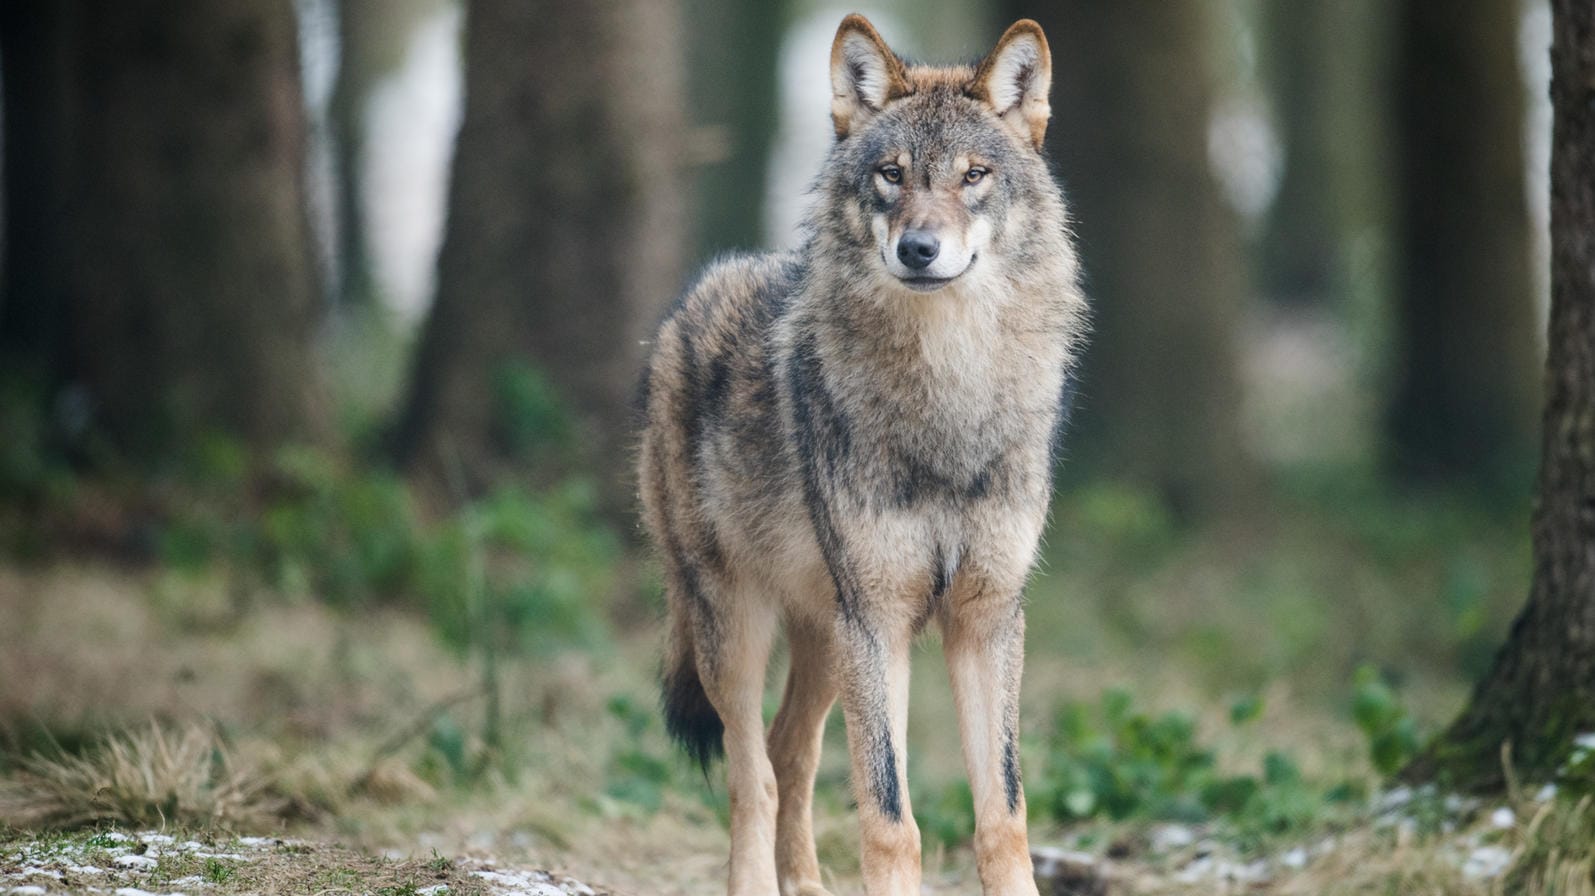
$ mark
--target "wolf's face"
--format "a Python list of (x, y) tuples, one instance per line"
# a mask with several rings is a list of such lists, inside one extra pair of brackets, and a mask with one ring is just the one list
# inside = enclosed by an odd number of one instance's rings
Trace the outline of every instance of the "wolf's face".
[(978, 271), (983, 258), (1000, 252), (1014, 220), (1009, 211), (1047, 175), (1038, 153), (1049, 113), (1050, 57), (1043, 34), (1031, 21), (1013, 25), (979, 67), (908, 67), (887, 47), (866, 20), (852, 15), (840, 27), (832, 53), (833, 120), (839, 139), (824, 178), (833, 197), (847, 197), (819, 226), (841, 226), (867, 256), (857, 260), (866, 273), (916, 292), (934, 292)]

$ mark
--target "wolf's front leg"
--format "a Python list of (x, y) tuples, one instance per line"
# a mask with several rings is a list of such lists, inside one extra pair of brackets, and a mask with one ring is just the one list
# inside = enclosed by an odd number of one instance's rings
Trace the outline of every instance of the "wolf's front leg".
[(852, 783), (860, 819), (862, 872), (867, 896), (918, 896), (920, 889), (920, 834), (912, 816), (906, 777), (906, 736), (911, 632), (906, 622), (869, 618), (864, 608), (856, 607), (842, 612), (837, 624), (838, 665), (851, 762)]
[(1023, 656), (1024, 624), (1021, 599), (1015, 590), (994, 598), (978, 586), (969, 593), (954, 595), (943, 617), (943, 637), (976, 815), (975, 851), (983, 892), (989, 896), (1033, 896), (1037, 893), (1027, 839), (1025, 802), (1021, 784), (1018, 751), (1018, 705)]

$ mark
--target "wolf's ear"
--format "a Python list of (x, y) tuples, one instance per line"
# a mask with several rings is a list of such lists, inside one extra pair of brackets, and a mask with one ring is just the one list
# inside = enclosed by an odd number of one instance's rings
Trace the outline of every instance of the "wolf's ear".
[(909, 93), (905, 68), (902, 62), (888, 47), (868, 20), (857, 14), (850, 14), (841, 22), (831, 52), (832, 117), (837, 136), (843, 137), (884, 108), (888, 101)]
[(995, 48), (981, 63), (971, 83), (970, 93), (989, 104), (999, 117), (1037, 149), (1041, 149), (1050, 112), (1048, 97), (1051, 80), (1050, 50), (1041, 27), (1034, 20), (1024, 19), (1011, 25), (999, 40)]

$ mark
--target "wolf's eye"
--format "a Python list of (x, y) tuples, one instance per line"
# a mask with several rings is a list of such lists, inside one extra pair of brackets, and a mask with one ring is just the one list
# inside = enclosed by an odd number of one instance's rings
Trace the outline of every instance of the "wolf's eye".
[(964, 182), (968, 185), (973, 185), (980, 182), (989, 172), (988, 169), (977, 166), (969, 169), (964, 176)]
[(878, 170), (881, 176), (890, 184), (899, 184), (902, 180), (902, 170), (899, 166), (892, 164), (882, 165)]

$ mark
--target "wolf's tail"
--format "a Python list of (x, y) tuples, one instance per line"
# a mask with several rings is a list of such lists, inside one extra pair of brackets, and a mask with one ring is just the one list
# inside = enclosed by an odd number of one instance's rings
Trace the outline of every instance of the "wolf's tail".
[(667, 731), (707, 775), (711, 762), (723, 753), (723, 722), (708, 698), (699, 675), (693, 629), (687, 613), (677, 609), (672, 614), (672, 626), (662, 672), (662, 703)]

